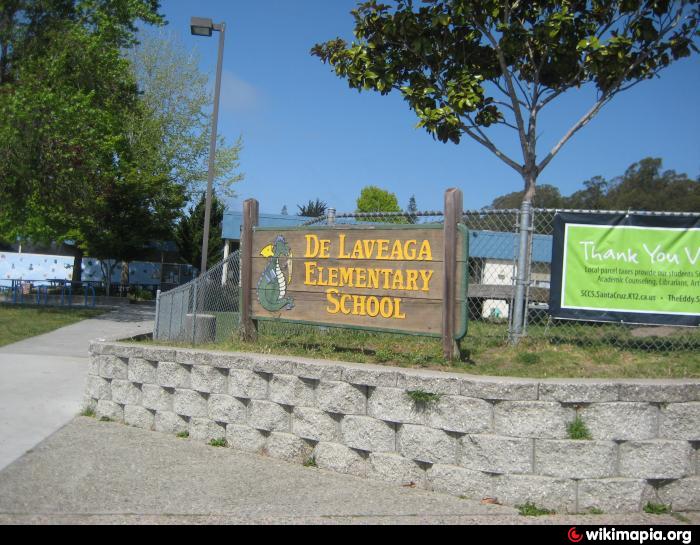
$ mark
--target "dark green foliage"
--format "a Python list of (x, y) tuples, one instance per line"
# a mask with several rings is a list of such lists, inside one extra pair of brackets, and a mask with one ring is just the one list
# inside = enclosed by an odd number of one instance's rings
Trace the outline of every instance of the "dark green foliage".
[(406, 211), (408, 215), (407, 219), (409, 223), (414, 224), (418, 223), (418, 219), (415, 215), (418, 211), (415, 195), (412, 195), (409, 200), (409, 203), (407, 207)]
[(317, 198), (315, 201), (309, 200), (307, 204), (303, 205), (297, 205), (299, 210), (298, 214), (299, 216), (310, 217), (315, 218), (325, 216), (327, 208), (327, 203)]
[[(537, 178), (563, 146), (616, 95), (643, 80), (653, 78), (674, 61), (698, 51), (696, 44), (700, 9), (699, 1), (620, 0), (584, 2), (544, 0), (505, 3), (495, 0), (398, 0), (382, 3), (370, 0), (353, 9), (355, 43), (339, 38), (315, 45), (310, 52), (332, 67), (337, 76), (346, 79), (351, 89), (376, 91), (383, 95), (398, 92), (418, 118), (418, 126), (426, 129), (437, 141), (458, 143), (466, 134), (523, 176), (526, 201), (534, 197)], [(537, 153), (538, 117), (549, 104), (570, 89), (591, 86), (597, 95), (587, 114), (575, 121), (549, 153)], [(490, 139), (488, 128), (496, 124), (513, 129), (521, 157), (510, 157)]]
[(314, 457), (311, 457), (303, 463), (304, 468), (305, 467), (312, 468), (317, 468), (318, 466), (316, 461)]
[(664, 504), (659, 504), (648, 502), (644, 508), (645, 513), (658, 515), (669, 514), (671, 511), (670, 507)]
[(443, 397), (439, 394), (431, 393), (420, 390), (415, 390), (411, 391), (406, 391), (407, 396), (411, 399), (419, 406), (426, 407), (432, 404), (436, 403)]
[(534, 516), (532, 517), (540, 516), (553, 515), (557, 513), (555, 511), (537, 507), (535, 504), (529, 502), (522, 505), (516, 506), (521, 516)]
[(209, 444), (210, 446), (217, 447), (228, 447), (228, 443), (226, 439), (222, 438), (218, 439), (212, 439)]
[(532, 352), (519, 352), (516, 357), (517, 361), (522, 364), (527, 365), (534, 365), (540, 362), (541, 360), (540, 356), (536, 353)]
[[(190, 208), (188, 214), (182, 217), (175, 228), (175, 240), (182, 258), (185, 262), (198, 269), (201, 267), (202, 245), (204, 229), (204, 224), (206, 201), (203, 194), (196, 206)], [(208, 252), (208, 264), (212, 265), (219, 262), (223, 257), (222, 225), (225, 208), (214, 192), (212, 199)]]

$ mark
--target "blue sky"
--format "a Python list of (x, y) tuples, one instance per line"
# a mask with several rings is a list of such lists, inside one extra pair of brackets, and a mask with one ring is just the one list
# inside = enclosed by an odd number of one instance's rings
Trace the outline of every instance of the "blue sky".
[[(417, 120), (398, 94), (386, 96), (353, 90), (309, 52), (313, 44), (339, 36), (352, 39), (353, 20), (349, 13), (356, 0), (269, 0), (263, 3), (223, 0), (162, 0), (162, 10), (169, 22), (168, 29), (200, 51), (203, 71), (214, 74), (217, 40), (189, 36), (189, 16), (209, 17), (227, 23), (220, 131), (230, 143), (241, 134), (245, 143), (240, 166), (246, 177), (237, 187), (239, 198), (228, 202), (229, 208), (240, 209), (244, 198), (258, 198), (262, 212), (279, 213), (285, 204), (293, 215), (299, 205), (317, 197), (340, 211), (353, 211), (361, 188), (372, 183), (395, 193), (404, 208), (413, 194), (420, 210), (441, 209), (444, 189), (457, 186), (464, 191), (465, 208), (481, 208), (502, 194), (522, 189), (521, 177), (484, 148), (466, 137), (460, 145), (436, 143), (426, 131), (414, 128)], [(700, 56), (679, 61), (663, 72), (660, 79), (643, 82), (615, 99), (562, 149), (538, 180), (558, 187), (565, 196), (580, 188), (583, 181), (599, 174), (607, 178), (622, 174), (629, 165), (647, 156), (662, 157), (665, 167), (697, 177), (700, 173)], [(592, 93), (582, 90), (563, 97), (542, 114), (539, 124), (539, 156), (543, 155), (592, 104)], [(515, 132), (505, 129), (495, 133), (504, 150), (519, 158)]]

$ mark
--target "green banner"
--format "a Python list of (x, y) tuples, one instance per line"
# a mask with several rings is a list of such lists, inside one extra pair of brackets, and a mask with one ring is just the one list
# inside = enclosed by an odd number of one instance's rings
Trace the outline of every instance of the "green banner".
[(618, 312), (691, 316), (700, 314), (700, 229), (599, 225), (567, 223), (565, 229), (563, 264), (561, 290), (561, 308)]

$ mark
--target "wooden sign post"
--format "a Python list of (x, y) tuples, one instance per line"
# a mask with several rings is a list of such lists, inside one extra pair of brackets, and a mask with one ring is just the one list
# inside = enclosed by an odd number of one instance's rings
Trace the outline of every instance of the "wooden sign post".
[(288, 228), (256, 227), (258, 216), (257, 201), (245, 201), (241, 271), (243, 295), (242, 304), (243, 333), (249, 340), (256, 337), (256, 321), (264, 320), (431, 336), (443, 339), (445, 359), (451, 360), (459, 356), (458, 340), (467, 333), (467, 281), (468, 239), (466, 228), (460, 222), (462, 211), (462, 192), (453, 188), (445, 194), (445, 225), (431, 224), (360, 223)]

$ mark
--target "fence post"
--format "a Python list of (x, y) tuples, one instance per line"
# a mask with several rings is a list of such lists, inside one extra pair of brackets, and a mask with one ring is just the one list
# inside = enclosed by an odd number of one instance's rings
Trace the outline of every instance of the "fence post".
[(460, 189), (451, 188), (445, 192), (444, 229), (444, 262), (443, 285), (443, 305), (442, 328), (443, 352), (444, 358), (449, 361), (459, 359), (460, 353), (459, 346), (455, 338), (456, 291), (457, 279), (457, 225), (462, 215), (463, 205), (463, 195)]
[(160, 308), (160, 303), (161, 291), (162, 290), (158, 289), (156, 295), (156, 304), (155, 315), (154, 332), (153, 336), (154, 340), (158, 340), (158, 336), (159, 320), (160, 316), (159, 312)]
[(253, 199), (249, 199), (244, 202), (243, 217), (243, 223), (241, 243), (241, 284), (242, 288), (241, 305), (241, 315), (242, 335), (245, 340), (252, 341), (256, 339), (257, 335), (257, 321), (252, 320), (251, 316), (252, 310), (253, 281), (252, 272), (253, 246), (252, 247), (253, 231), (254, 227), (258, 225), (259, 217), (259, 204), (257, 200)]
[(528, 281), (528, 253), (531, 231), (531, 203), (528, 201), (524, 201), (521, 208), (520, 221), (519, 253), (518, 254), (516, 284), (515, 294), (513, 302), (513, 317), (510, 335), (509, 334), (511, 344), (517, 344), (522, 336), (525, 312), (525, 303), (526, 289)]
[(196, 338), (197, 316), (198, 292), (198, 278), (193, 283), (193, 305), (192, 328), (192, 345), (196, 347)]
[(334, 208), (328, 208), (327, 211), (327, 223), (330, 227), (331, 226), (335, 225), (336, 221), (336, 209)]

